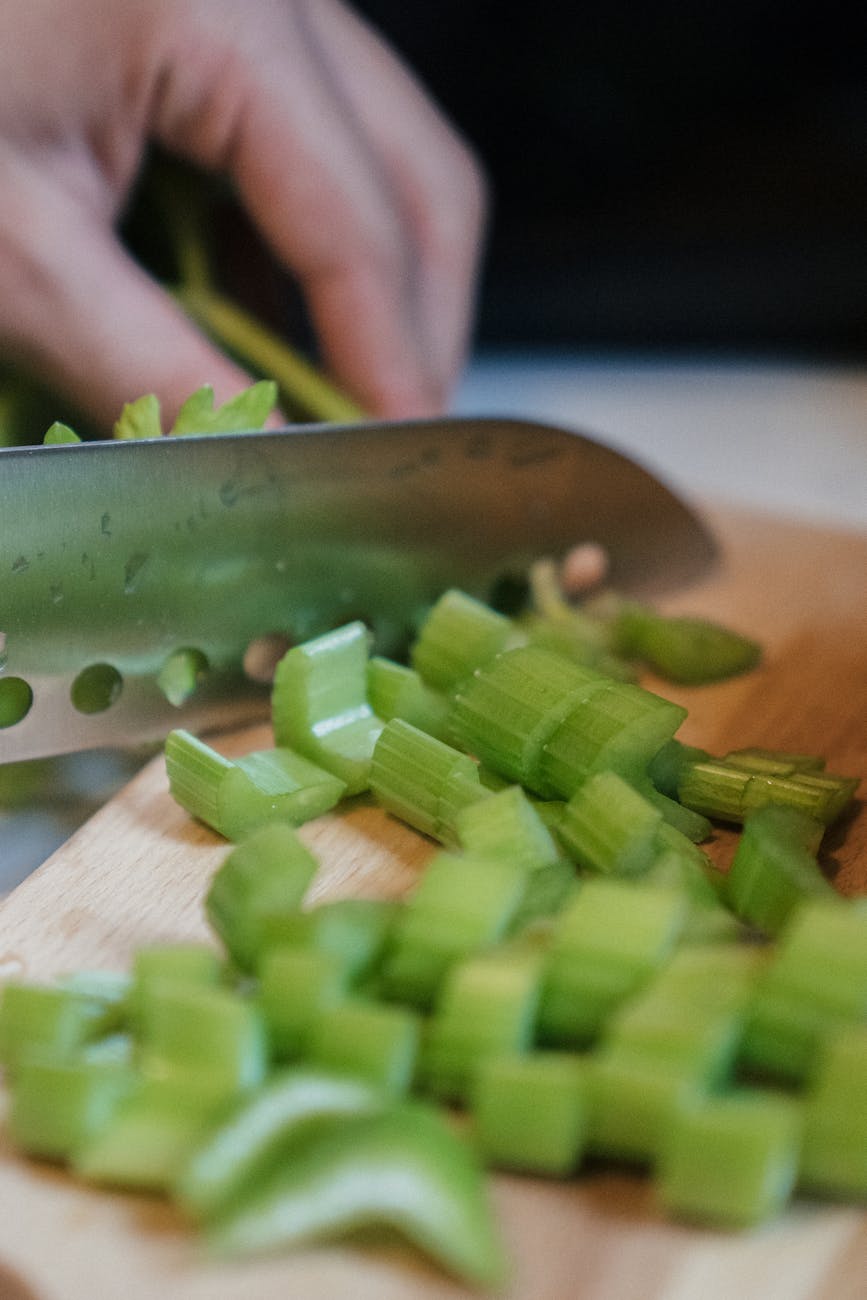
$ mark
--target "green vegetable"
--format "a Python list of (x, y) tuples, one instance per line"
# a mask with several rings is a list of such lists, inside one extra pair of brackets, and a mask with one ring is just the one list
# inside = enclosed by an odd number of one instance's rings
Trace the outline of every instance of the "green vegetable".
[(768, 805), (746, 816), (743, 829), (726, 881), (726, 898), (738, 916), (770, 934), (777, 934), (800, 902), (810, 898), (836, 898), (835, 891), (820, 870), (815, 854), (824, 829), (822, 823), (788, 806)]
[(471, 1106), (473, 1134), (484, 1159), (500, 1167), (526, 1173), (566, 1178), (576, 1170), (583, 1154), (588, 1121), (586, 1065), (577, 1054), (533, 1051), (513, 1056), (499, 1055), (479, 1062), (472, 1087)]

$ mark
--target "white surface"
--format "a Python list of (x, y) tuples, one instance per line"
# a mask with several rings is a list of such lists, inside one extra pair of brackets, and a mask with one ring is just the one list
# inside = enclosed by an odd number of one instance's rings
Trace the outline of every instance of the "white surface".
[(457, 413), (520, 416), (577, 429), (630, 454), (686, 496), (711, 498), (821, 523), (867, 529), (867, 369), (739, 360), (690, 359), (672, 360), (643, 356), (521, 352), (477, 357), (470, 367), (453, 405)]

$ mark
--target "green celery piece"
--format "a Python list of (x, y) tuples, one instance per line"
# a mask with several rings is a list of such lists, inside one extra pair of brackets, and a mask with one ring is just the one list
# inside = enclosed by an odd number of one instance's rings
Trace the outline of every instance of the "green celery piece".
[(448, 719), (451, 705), (448, 695), (429, 686), (415, 669), (382, 656), (371, 656), (367, 668), (367, 696), (374, 714), (385, 722), (398, 717), (442, 741), (449, 740)]
[(533, 927), (556, 916), (576, 893), (580, 887), (573, 864), (564, 857), (541, 867), (537, 867), (528, 874), (523, 898), (508, 928), (508, 934), (518, 936), (529, 926)]
[(581, 869), (603, 875), (639, 875), (650, 867), (656, 848), (658, 832), (662, 822), (662, 813), (614, 771), (600, 771), (581, 784), (566, 805), (558, 829), (559, 838)]
[(231, 990), (169, 977), (152, 978), (138, 1008), (139, 1044), (139, 1063), (145, 1076), (188, 1082), (199, 1089), (202, 1096), (217, 1101), (225, 1101), (262, 1084), (268, 1065), (266, 1033), (263, 1018), (254, 1002)]
[(66, 1159), (85, 1142), (107, 1125), (116, 1111), (135, 1086), (135, 1077), (126, 1063), (77, 1059), (59, 1060), (34, 1054), (17, 1064), (7, 1123), (9, 1135), (16, 1146), (31, 1155), (54, 1160)]
[(649, 761), (648, 768), (648, 776), (658, 790), (672, 799), (677, 799), (680, 779), (687, 766), (695, 762), (709, 761), (712, 757), (709, 752), (698, 747), (688, 745), (674, 737), (662, 745)]
[(329, 1007), (337, 1004), (347, 996), (350, 980), (350, 971), (347, 961), (331, 952), (285, 944), (265, 949), (259, 971), (258, 1003), (265, 1021), (272, 1055), (275, 1059), (284, 1061), (301, 1056), (308, 1050), (309, 1041), (319, 1016)]
[(809, 1191), (860, 1200), (867, 1198), (867, 1025), (861, 1024), (842, 1029), (826, 1043), (805, 1100), (804, 1129), (798, 1182)]
[(761, 648), (755, 641), (709, 620), (690, 617), (674, 617), (662, 615), (650, 607), (632, 602), (624, 602), (615, 621), (614, 638), (617, 650), (628, 657), (641, 660), (669, 680), (683, 684), (702, 684), (716, 681), (748, 671), (757, 665), (761, 657)]
[(0, 1004), (0, 1062), (13, 1078), (19, 1065), (35, 1052), (43, 1058), (49, 1057), (59, 1061), (68, 1060), (86, 1043), (112, 1027), (116, 1020), (116, 1009), (102, 998), (59, 986), (39, 986), (11, 980), (3, 986)]
[(467, 1102), (477, 1070), (484, 1060), (527, 1050), (531, 1047), (541, 987), (541, 955), (531, 949), (524, 951), (507, 948), (476, 954), (453, 966), (445, 978), (425, 1034), (420, 1069), (422, 1085), (440, 1100)]
[(632, 781), (646, 778), (649, 763), (662, 745), (671, 739), (686, 715), (685, 708), (631, 683), (606, 683), (569, 711), (544, 743), (539, 768), (542, 779), (552, 792), (568, 799), (588, 777), (600, 771), (611, 770)]
[(362, 1079), (391, 1096), (406, 1094), (413, 1080), (419, 1048), (421, 1027), (419, 1016), (405, 1007), (352, 999), (322, 1010), (313, 1027), (308, 1044), (308, 1058), (311, 1065), (330, 1073)]
[(506, 1280), (505, 1257), (488, 1197), (483, 1171), (468, 1146), (435, 1111), (417, 1104), (406, 1103), (382, 1114), (346, 1120), (322, 1133), (308, 1136), (293, 1149), (293, 1158), (264, 1186), (256, 1188), (233, 1213), (219, 1221), (210, 1237), (212, 1247), (220, 1254), (243, 1255), (333, 1240), (366, 1228), (386, 1228), (396, 1232), (456, 1276), (476, 1286), (497, 1288)]
[(347, 795), (356, 794), (368, 789), (373, 748), (384, 724), (375, 716), (367, 700), (366, 679), (370, 640), (369, 630), (358, 620), (289, 649), (276, 668), (272, 692), (272, 717), (276, 744), (293, 748), (345, 781)]
[(214, 393), (212, 387), (205, 385), (192, 394), (182, 405), (170, 431), (171, 435), (194, 435), (252, 431), (261, 429), (274, 410), (277, 398), (277, 385), (271, 380), (260, 380), (217, 408), (214, 408)]
[(585, 1146), (588, 1121), (588, 1104), (585, 1061), (575, 1054), (533, 1051), (522, 1054), (497, 1056), (483, 1060), (478, 1066), (471, 1092), (472, 1132), (480, 1153), (487, 1162), (516, 1172), (566, 1178), (579, 1166)]
[(206, 944), (192, 943), (156, 945), (136, 950), (133, 961), (133, 976), (128, 995), (129, 1012), (133, 1023), (138, 1023), (143, 1013), (143, 1007), (155, 987), (157, 997), (162, 984), (167, 981), (198, 987), (215, 987), (222, 981), (223, 969), (219, 954)]
[(120, 416), (113, 426), (113, 437), (118, 440), (132, 440), (156, 438), (162, 437), (161, 411), (159, 399), (153, 394), (148, 394), (124, 405)]
[(261, 964), (265, 954), (273, 946), (299, 946), (329, 953), (340, 959), (351, 982), (357, 985), (375, 970), (384, 952), (399, 909), (399, 904), (388, 900), (347, 898), (320, 903), (312, 908), (277, 911), (263, 918), (257, 966)]
[(456, 742), (490, 768), (512, 782), (518, 782), (546, 798), (564, 793), (544, 780), (540, 765), (543, 748), (562, 720), (578, 703), (611, 683), (595, 670), (580, 666), (555, 653), (536, 646), (520, 646), (503, 652), (456, 687), (450, 725)]
[(665, 822), (678, 832), (697, 844), (710, 838), (713, 830), (711, 821), (702, 814), (686, 807), (676, 800), (659, 791), (649, 778), (637, 779), (632, 782), (642, 796), (659, 809)]
[(378, 974), (383, 995), (423, 1007), (430, 1006), (447, 971), (454, 963), (500, 940), (510, 929), (526, 896), (530, 874), (520, 864), (504, 859), (484, 859), (474, 855), (441, 851), (431, 860), (415, 890), (397, 917), (390, 942)]
[(679, 947), (655, 976), (648, 987), (647, 995), (712, 1009), (721, 1013), (744, 1014), (767, 969), (770, 955), (769, 949), (763, 945), (712, 942)]
[(179, 708), (193, 696), (208, 670), (208, 662), (206, 656), (200, 650), (192, 648), (183, 648), (173, 652), (166, 660), (157, 674), (157, 684), (162, 693), (171, 704)]
[(166, 1192), (170, 1189), (225, 1107), (226, 1099), (202, 1089), (202, 1076), (195, 1078), (166, 1077), (141, 1080), (116, 1108), (107, 1122), (86, 1138), (72, 1153), (71, 1166), (80, 1177), (95, 1183), (141, 1191)]
[(602, 1051), (608, 1059), (622, 1055), (682, 1068), (707, 1089), (726, 1083), (731, 1076), (744, 1025), (745, 1011), (692, 1002), (689, 998), (666, 996), (651, 985), (616, 1011), (606, 1026)]
[(275, 381), (278, 387), (281, 406), (299, 420), (353, 423), (364, 418), (364, 412), (349, 396), (340, 391), (283, 338), (264, 327), (261, 322), (205, 283), (187, 283), (177, 292), (181, 304), (202, 328), (246, 367)]
[(468, 805), (457, 814), (455, 824), (461, 848), (484, 857), (508, 856), (530, 870), (537, 870), (555, 862), (562, 856), (548, 828), (533, 804), (520, 786), (509, 786), (485, 799)]
[(797, 770), (785, 775), (736, 766), (726, 760), (709, 760), (686, 764), (679, 779), (678, 798), (685, 806), (711, 817), (734, 822), (743, 822), (748, 814), (768, 805), (791, 807), (827, 825), (836, 820), (849, 806), (858, 783), (856, 779), (823, 772)]
[(703, 1089), (700, 1073), (689, 1064), (640, 1052), (602, 1050), (590, 1055), (587, 1072), (588, 1112), (587, 1150), (596, 1155), (653, 1166), (658, 1158), (674, 1119), (702, 1095)]
[(823, 874), (816, 859), (814, 848), (821, 839), (824, 828), (821, 823), (791, 807), (769, 805), (748, 814), (726, 879), (725, 896), (733, 911), (741, 918), (772, 936), (778, 934), (796, 907), (807, 898), (833, 898), (836, 891)]
[(384, 1108), (390, 1099), (378, 1088), (361, 1079), (336, 1076), (308, 1066), (287, 1067), (271, 1077), (260, 1089), (242, 1100), (193, 1153), (187, 1164), (181, 1169), (172, 1191), (174, 1196), (187, 1213), (199, 1220), (211, 1220), (241, 1204), (243, 1197), (263, 1185), (266, 1176), (284, 1163), (298, 1137), (313, 1128), (343, 1117), (376, 1112)]
[(549, 613), (540, 614), (531, 612), (521, 615), (517, 620), (518, 626), (526, 633), (529, 643), (554, 652), (574, 662), (595, 670), (614, 680), (634, 680), (636, 675), (634, 666), (613, 651), (609, 630), (606, 623), (579, 608), (567, 605), (565, 617), (553, 619)]
[(191, 814), (230, 840), (239, 841), (269, 822), (282, 821), (297, 826), (335, 807), (347, 789), (343, 781), (291, 749), (279, 748), (251, 753), (234, 760), (227, 759), (183, 729), (176, 729), (166, 738), (165, 759), (171, 793), (177, 802)]
[(752, 1068), (785, 1080), (804, 1081), (815, 1068), (824, 1044), (841, 1028), (867, 1018), (867, 913), (842, 898), (802, 902), (791, 916), (778, 939), (777, 946), (753, 998), (742, 1048), (743, 1061)]
[(741, 1089), (723, 1096), (707, 1098), (677, 1115), (663, 1144), (658, 1167), (658, 1190), (663, 1207), (674, 1216), (725, 1227), (748, 1227), (763, 1223), (781, 1212), (793, 1189), (796, 1177), (802, 1119), (800, 1103), (788, 1095)]
[(485, 799), (489, 793), (481, 784), (476, 765), (469, 756), (417, 728), (400, 718), (394, 718), (384, 725), (374, 746), (370, 771), (370, 789), (380, 805), (418, 830), (434, 838), (451, 837), (453, 821), (459, 808), (469, 801)]
[(761, 747), (747, 747), (728, 752), (722, 758), (725, 763), (743, 770), (770, 775), (789, 776), (796, 772), (821, 772), (825, 766), (825, 761), (821, 756), (769, 749)]
[(706, 903), (710, 905), (718, 903), (718, 895), (711, 878), (711, 873), (715, 870), (706, 854), (691, 839), (669, 823), (663, 821), (657, 829), (652, 860), (644, 876), (648, 881), (682, 887), (694, 903)]
[(457, 589), (450, 589), (443, 593), (427, 613), (410, 650), (410, 664), (430, 686), (438, 690), (450, 692), (478, 668), (488, 663), (520, 636), (512, 620), (480, 601)]
[(553, 1046), (581, 1046), (594, 1041), (615, 1009), (662, 966), (674, 948), (688, 917), (688, 902), (680, 891), (620, 880), (593, 879), (586, 882), (557, 916), (546, 961), (539, 1019), (540, 1042)]
[(290, 826), (278, 822), (259, 827), (230, 851), (213, 877), (205, 898), (205, 912), (211, 925), (240, 969), (249, 972), (256, 968), (263, 945), (269, 920), (296, 912), (316, 874), (318, 864), (315, 857)]
[(43, 438), (43, 445), (58, 445), (78, 443), (82, 441), (78, 434), (66, 424), (56, 420), (50, 425)]

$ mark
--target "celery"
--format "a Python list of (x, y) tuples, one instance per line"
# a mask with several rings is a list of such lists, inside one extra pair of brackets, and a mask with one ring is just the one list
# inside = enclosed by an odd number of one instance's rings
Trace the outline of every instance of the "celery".
[(272, 1055), (279, 1060), (290, 1060), (306, 1052), (319, 1015), (327, 1008), (340, 1002), (347, 994), (350, 976), (347, 964), (342, 958), (330, 952), (288, 945), (279, 945), (266, 950), (260, 963), (258, 1000), (266, 1025)]
[(833, 887), (822, 874), (814, 853), (824, 828), (821, 823), (791, 807), (769, 805), (746, 816), (742, 832), (726, 881), (726, 898), (737, 915), (771, 935), (778, 934), (795, 908), (806, 898), (836, 897)]
[(541, 987), (541, 968), (539, 955), (531, 950), (522, 953), (506, 948), (477, 954), (453, 966), (444, 981), (426, 1032), (421, 1067), (423, 1085), (439, 1098), (466, 1101), (481, 1061), (526, 1050), (531, 1046)]
[(587, 1070), (588, 1112), (587, 1149), (594, 1154), (651, 1165), (657, 1160), (672, 1122), (702, 1094), (703, 1086), (699, 1073), (685, 1062), (638, 1052), (619, 1051), (615, 1052), (602, 1051), (591, 1055)]
[(817, 771), (797, 769), (789, 773), (756, 769), (754, 763), (744, 766), (737, 765), (731, 756), (727, 759), (690, 762), (685, 764), (678, 781), (678, 797), (683, 804), (710, 817), (741, 823), (749, 813), (768, 805), (778, 805), (793, 808), (827, 825), (836, 820), (848, 807), (858, 783), (855, 779)]
[(460, 809), (468, 803), (485, 798), (488, 792), (481, 786), (476, 765), (470, 757), (398, 717), (385, 724), (374, 747), (370, 773), (371, 790), (378, 802), (390, 812), (430, 837), (450, 841), (455, 838), (454, 823)]
[(8, 1119), (9, 1134), (16, 1145), (30, 1154), (53, 1159), (65, 1159), (108, 1124), (119, 1106), (134, 1086), (134, 1077), (125, 1064), (96, 1062), (79, 1059), (60, 1060), (33, 1055), (17, 1063)]
[(508, 649), (456, 688), (451, 724), (457, 742), (500, 775), (547, 796), (565, 793), (561, 788), (546, 781), (539, 767), (544, 745), (567, 713), (579, 702), (610, 685), (607, 678), (540, 647), (530, 646)]
[(613, 771), (600, 771), (585, 781), (567, 803), (558, 830), (559, 837), (580, 867), (595, 874), (636, 875), (650, 868), (663, 815), (630, 785)]
[(566, 1053), (531, 1051), (524, 1054), (490, 1057), (479, 1063), (471, 1092), (472, 1131), (483, 1158), (499, 1167), (531, 1174), (565, 1177), (574, 1172), (580, 1162), (586, 1139), (588, 1107), (585, 1063), (580, 1057)]
[(291, 827), (282, 823), (272, 823), (256, 830), (229, 853), (212, 879), (205, 898), (205, 911), (210, 923), (239, 967), (244, 970), (254, 970), (259, 956), (268, 919), (296, 911), (313, 879), (317, 868), (316, 860)]
[(805, 1101), (804, 1130), (799, 1176), (801, 1184), (810, 1190), (862, 1200), (867, 1196), (867, 1026), (860, 1024), (841, 1031), (826, 1044)]
[(368, 788), (372, 753), (383, 724), (374, 714), (367, 700), (366, 678), (369, 649), (369, 632), (362, 622), (356, 621), (291, 648), (280, 661), (275, 672), (272, 693), (272, 717), (276, 744), (293, 748), (344, 781), (347, 794), (356, 794)]
[(128, 994), (129, 1013), (134, 1024), (140, 1022), (146, 1003), (154, 990), (158, 998), (161, 986), (167, 981), (178, 984), (204, 988), (217, 986), (222, 978), (222, 964), (217, 952), (203, 944), (186, 944), (162, 945), (139, 949), (133, 958), (133, 977)]
[(199, 1219), (211, 1219), (238, 1203), (246, 1192), (261, 1185), (267, 1175), (282, 1163), (298, 1137), (313, 1127), (322, 1126), (334, 1119), (381, 1110), (388, 1100), (381, 1090), (362, 1080), (337, 1077), (305, 1066), (288, 1068), (277, 1073), (256, 1093), (243, 1099), (195, 1151), (179, 1173), (173, 1192), (185, 1210)]
[(32, 985), (15, 981), (4, 984), (0, 1004), (0, 1062), (13, 1076), (19, 1065), (33, 1053), (60, 1061), (70, 1059), (84, 1043), (97, 1037), (114, 1017), (113, 1009), (106, 1006), (103, 1000), (72, 989)]
[(801, 1123), (800, 1105), (789, 1096), (742, 1089), (721, 1097), (710, 1098), (678, 1114), (663, 1145), (659, 1168), (659, 1191), (663, 1207), (681, 1217), (723, 1226), (755, 1226), (777, 1213), (785, 1204), (794, 1186), (797, 1170)]
[(294, 1146), (293, 1158), (219, 1223), (211, 1235), (212, 1246), (222, 1254), (248, 1254), (281, 1247), (333, 1240), (365, 1228), (387, 1228), (401, 1235), (457, 1276), (482, 1288), (501, 1286), (506, 1271), (503, 1250), (494, 1223), (481, 1170), (466, 1143), (450, 1130), (444, 1118), (428, 1108), (410, 1103), (382, 1114), (349, 1119), (318, 1134), (311, 1134)]
[(420, 1020), (414, 1013), (404, 1008), (353, 999), (325, 1009), (320, 1014), (310, 1036), (307, 1055), (312, 1066), (337, 1075), (347, 1075), (364, 1080), (393, 1096), (405, 1093), (413, 1081), (420, 1036)]
[(443, 594), (430, 609), (418, 632), (411, 649), (411, 665), (430, 686), (440, 690), (450, 691), (506, 648), (516, 637), (516, 630), (511, 620), (472, 597), (458, 590), (452, 589)]
[(166, 768), (171, 792), (176, 801), (191, 814), (230, 840), (240, 840), (268, 822), (283, 821), (296, 826), (319, 815), (335, 806), (347, 789), (342, 780), (290, 749), (280, 748), (247, 754), (234, 761), (227, 759), (186, 731), (178, 729), (169, 734), (165, 747)]
[(756, 666), (761, 656), (760, 647), (755, 641), (710, 621), (698, 618), (664, 616), (649, 607), (632, 602), (624, 602), (615, 621), (613, 636), (617, 650), (629, 658), (641, 660), (670, 681), (693, 685), (717, 681), (749, 670)]
[(400, 905), (387, 900), (348, 898), (323, 902), (305, 910), (298, 909), (274, 911), (263, 918), (257, 965), (261, 965), (269, 948), (295, 946), (328, 953), (340, 959), (349, 980), (356, 985), (367, 978), (376, 968), (386, 948)]
[(507, 856), (532, 871), (556, 862), (561, 855), (553, 838), (542, 818), (520, 786), (509, 786), (484, 800), (467, 805), (457, 815), (455, 824), (461, 847), (470, 852), (484, 857)]
[(449, 740), (448, 723), (450, 701), (447, 695), (428, 686), (416, 670), (381, 656), (371, 656), (367, 668), (367, 696), (375, 716), (386, 722), (397, 716), (421, 730), (443, 741)]

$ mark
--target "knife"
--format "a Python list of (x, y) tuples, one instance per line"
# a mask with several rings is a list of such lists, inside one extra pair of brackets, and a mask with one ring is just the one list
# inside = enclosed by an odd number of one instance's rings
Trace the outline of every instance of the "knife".
[[(715, 560), (714, 540), (694, 513), (645, 468), (590, 437), (542, 424), (499, 418), (455, 418), (387, 423), (301, 425), (276, 431), (0, 449), (0, 763), (99, 747), (123, 747), (161, 738), (174, 726), (196, 730), (231, 725), (267, 709), (267, 686), (253, 661), (356, 617), (368, 621), (380, 653), (399, 654), (433, 600), (452, 585), (489, 600), (502, 581), (521, 576), (539, 555), (559, 556), (582, 539), (600, 542), (610, 553), (612, 586), (647, 595), (697, 579)], [(167, 688), (178, 665), (192, 672), (191, 691)]]

